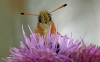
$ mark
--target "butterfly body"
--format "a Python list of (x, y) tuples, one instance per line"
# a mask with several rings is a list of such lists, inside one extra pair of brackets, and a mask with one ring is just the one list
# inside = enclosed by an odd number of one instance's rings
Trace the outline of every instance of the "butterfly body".
[[(38, 17), (38, 22), (36, 30), (35, 28), (35, 33), (40, 33), (40, 35), (46, 35), (50, 29), (51, 32), (51, 34), (55, 34), (56, 33), (56, 29), (54, 24), (51, 18), (51, 14), (49, 12), (45, 11), (41, 11)], [(51, 26), (51, 31), (50, 28)]]

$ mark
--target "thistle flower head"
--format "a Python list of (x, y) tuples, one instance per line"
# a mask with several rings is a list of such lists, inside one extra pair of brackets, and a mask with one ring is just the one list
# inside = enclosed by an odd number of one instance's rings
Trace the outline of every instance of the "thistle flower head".
[[(87, 47), (86, 47), (84, 43), (83, 44), (81, 39), (80, 41), (78, 40), (74, 40), (74, 38), (70, 37), (69, 37), (66, 35), (63, 36), (63, 37), (57, 33), (55, 35), (51, 35), (49, 31), (48, 34), (46, 36), (42, 36), (42, 37), (37, 34), (34, 34), (30, 28), (29, 26), (29, 29), (31, 33), (30, 37), (27, 37), (24, 31), (23, 27), (22, 25), (22, 30), (25, 41), (25, 43), (21, 41), (20, 44), (20, 48), (14, 48), (16, 47), (10, 48), (10, 51), (11, 55), (5, 59), (2, 59), (6, 62), (99, 62), (100, 60), (100, 48), (95, 48), (95, 46), (91, 45)], [(95, 61), (92, 61), (93, 60)]]

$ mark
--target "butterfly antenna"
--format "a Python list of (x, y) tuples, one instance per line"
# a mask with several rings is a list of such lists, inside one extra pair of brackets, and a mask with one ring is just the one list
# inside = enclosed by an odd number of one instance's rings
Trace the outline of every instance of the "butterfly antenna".
[(30, 14), (26, 12), (21, 12), (23, 13), (19, 13), (22, 15), (29, 16), (40, 16), (35, 14)]
[(64, 7), (68, 5), (66, 4), (63, 5), (56, 9), (50, 12), (51, 13), (55, 11)]

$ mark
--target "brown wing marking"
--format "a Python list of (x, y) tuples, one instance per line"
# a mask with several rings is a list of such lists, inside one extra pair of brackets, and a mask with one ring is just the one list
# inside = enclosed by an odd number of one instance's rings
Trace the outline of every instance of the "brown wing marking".
[(35, 33), (39, 33), (40, 35), (44, 35), (44, 31), (41, 25), (38, 23), (37, 28), (36, 30), (35, 28)]
[(51, 34), (56, 34), (56, 28), (54, 24), (55, 23), (52, 23), (51, 30)]

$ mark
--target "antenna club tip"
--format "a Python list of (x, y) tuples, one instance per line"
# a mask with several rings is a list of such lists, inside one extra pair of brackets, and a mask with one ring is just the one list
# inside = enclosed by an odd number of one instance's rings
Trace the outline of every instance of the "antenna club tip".
[(64, 7), (68, 5), (66, 4), (63, 5)]
[(22, 13), (19, 14), (24, 15), (23, 11)]

